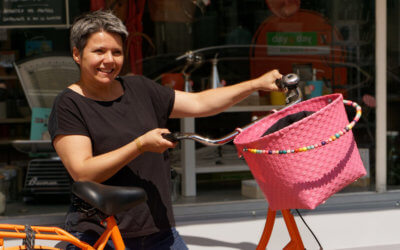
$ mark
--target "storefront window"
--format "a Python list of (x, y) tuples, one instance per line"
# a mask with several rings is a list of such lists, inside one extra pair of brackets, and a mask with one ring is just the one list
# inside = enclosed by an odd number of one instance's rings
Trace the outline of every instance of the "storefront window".
[[(375, 0), (291, 0), (193, 0), (89, 1), (69, 0), (70, 22), (78, 15), (91, 9), (90, 3), (105, 2), (107, 8), (111, 8), (126, 23), (130, 33), (126, 62), (123, 74), (142, 74), (164, 85), (181, 90), (201, 91), (208, 88), (234, 84), (260, 75), (272, 69), (278, 69), (282, 74), (295, 73), (300, 76), (302, 90), (307, 98), (333, 93), (340, 93), (347, 99), (358, 102), (363, 107), (363, 115), (353, 132), (368, 174), (342, 191), (375, 190), (375, 126)], [(25, 165), (36, 157), (13, 150), (10, 141), (17, 139), (30, 139), (30, 110), (23, 91), (8, 59), (11, 53), (14, 60), (23, 60), (49, 53), (62, 53), (69, 55), (68, 28), (32, 27), (26, 28), (0, 29), (1, 60), (0, 71), (0, 123), (0, 141), (3, 148), (0, 158), (0, 167), (7, 165)], [(398, 34), (400, 4), (395, 0), (388, 0), (388, 150), (388, 188), (397, 188), (400, 184), (400, 121), (396, 112), (400, 102), (399, 65), (400, 38)], [(213, 168), (196, 173), (197, 187), (210, 187), (212, 182), (222, 186), (240, 188), (240, 180), (251, 178), (251, 174), (246, 166), (242, 167), (224, 162), (224, 156), (238, 159), (233, 147), (208, 151), (196, 144), (198, 165), (211, 159)], [(249, 123), (255, 117), (268, 113), (243, 109), (245, 111), (233, 113), (226, 112), (214, 117), (195, 119), (195, 133), (217, 138)], [(251, 96), (240, 105), (245, 106), (263, 106), (267, 111), (271, 106), (282, 105), (285, 100), (280, 93), (260, 93)], [(170, 130), (181, 130), (180, 121), (171, 121)], [(348, 109), (349, 119), (353, 117), (352, 109)], [(219, 171), (223, 166), (230, 170)]]

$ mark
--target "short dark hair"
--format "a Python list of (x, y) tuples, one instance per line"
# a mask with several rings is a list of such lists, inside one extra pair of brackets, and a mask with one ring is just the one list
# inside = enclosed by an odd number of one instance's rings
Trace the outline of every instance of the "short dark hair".
[(99, 11), (89, 12), (77, 17), (74, 21), (70, 30), (70, 47), (72, 51), (75, 46), (81, 54), (87, 43), (88, 38), (93, 34), (100, 31), (104, 31), (120, 35), (124, 45), (126, 41), (129, 34), (124, 24), (118, 17), (114, 15), (112, 11), (106, 10), (97, 10)]

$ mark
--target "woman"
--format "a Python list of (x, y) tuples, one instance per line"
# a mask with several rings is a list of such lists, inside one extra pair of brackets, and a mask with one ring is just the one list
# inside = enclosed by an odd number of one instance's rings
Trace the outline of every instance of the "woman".
[[(174, 228), (175, 224), (173, 216), (169, 187), (170, 177), (170, 168), (166, 150), (177, 145), (161, 137), (163, 133), (170, 133), (165, 127), (168, 118), (196, 117), (214, 115), (247, 97), (254, 91), (262, 90), (266, 91), (279, 90), (274, 81), (283, 76), (276, 70), (269, 72), (259, 78), (220, 89), (209, 90), (197, 93), (188, 93), (164, 87), (142, 76), (131, 76), (119, 77), (124, 59), (124, 44), (128, 34), (122, 22), (110, 12), (96, 11), (77, 18), (72, 26), (70, 37), (73, 58), (80, 68), (80, 80), (67, 88), (56, 98), (49, 122), (49, 129), (53, 144), (64, 165), (75, 181), (83, 181), (88, 180), (111, 185), (143, 187), (147, 194), (148, 202), (115, 216), (128, 249), (188, 249)], [(89, 216), (81, 210), (82, 203), (77, 197), (73, 197), (73, 202), (66, 220), (66, 229), (86, 242), (94, 242), (104, 229), (95, 216)]]

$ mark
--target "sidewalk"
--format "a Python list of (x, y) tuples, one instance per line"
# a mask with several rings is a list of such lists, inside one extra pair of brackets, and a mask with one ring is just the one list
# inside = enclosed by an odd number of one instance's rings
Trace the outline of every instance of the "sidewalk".
[[(347, 194), (335, 195), (314, 210), (300, 210), (301, 214), (318, 239), (324, 249), (371, 250), (396, 250), (400, 249), (399, 227), (400, 223), (400, 191), (377, 194), (371, 191), (358, 194)], [(177, 222), (177, 229), (191, 250), (251, 250), (256, 248), (264, 227), (267, 208), (266, 200), (245, 200), (238, 202), (215, 202), (174, 205), (174, 211)], [(4, 217), (0, 219), (1, 223), (40, 225), (59, 225), (63, 223), (66, 207), (60, 206), (58, 212), (42, 209), (42, 215), (35, 214), (20, 216)], [(278, 212), (268, 249), (282, 249), (289, 241), (289, 236), (282, 217)], [(293, 211), (304, 245), (306, 249), (319, 249), (317, 242), (295, 211)], [(6, 246), (14, 246), (20, 244), (22, 240), (5, 240)], [(36, 241), (37, 244), (56, 246), (57, 242), (46, 242)]]
[[(334, 249), (359, 250), (396, 250), (400, 249), (400, 240), (398, 227), (400, 222), (400, 209), (391, 209), (387, 210), (344, 212), (345, 213), (303, 214), (303, 217), (318, 239), (324, 250)], [(201, 221), (188, 221), (178, 223), (177, 229), (187, 244), (190, 250), (254, 250), (258, 244), (265, 222), (264, 218), (233, 218), (229, 219), (225, 219)], [(282, 217), (277, 215), (273, 232), (270, 241), (268, 245), (268, 249), (282, 249), (289, 241), (289, 237)], [(295, 219), (299, 229), (304, 245), (306, 249), (319, 249), (318, 244), (297, 214)], [(22, 240), (5, 240), (6, 246), (14, 246), (19, 244)], [(50, 246), (54, 246), (58, 243), (49, 241), (37, 241), (36, 244), (47, 244)]]
[[(318, 239), (324, 249), (339, 249), (370, 250), (374, 249), (385, 250), (394, 250), (400, 249), (400, 240), (398, 227), (400, 222), (400, 209), (386, 210), (320, 214), (303, 214), (303, 217)], [(191, 250), (200, 250), (215, 249), (222, 250), (235, 249), (246, 250), (255, 249), (261, 236), (265, 222), (265, 218), (257, 218), (253, 219), (225, 219), (208, 221), (180, 223), (177, 227), (179, 232)], [(289, 241), (289, 237), (282, 217), (276, 217), (274, 229), (270, 241), (268, 245), (268, 249), (282, 249)], [(294, 212), (296, 222), (298, 226), (304, 245), (306, 249), (319, 249), (317, 242), (301, 220)]]

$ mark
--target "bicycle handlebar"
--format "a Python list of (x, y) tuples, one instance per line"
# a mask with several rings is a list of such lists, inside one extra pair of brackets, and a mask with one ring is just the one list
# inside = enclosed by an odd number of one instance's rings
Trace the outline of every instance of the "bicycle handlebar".
[[(161, 134), (164, 138), (170, 141), (175, 142), (185, 139), (191, 139), (200, 143), (207, 146), (218, 146), (223, 145), (231, 141), (241, 132), (237, 128), (236, 130), (220, 138), (214, 139), (207, 138), (202, 136), (195, 133), (182, 133), (178, 132), (166, 134)], [(300, 88), (298, 87), (299, 79), (298, 75), (292, 73), (284, 76), (276, 81), (277, 86), (282, 89), (286, 88), (289, 90), (286, 94), (286, 105), (280, 110), (282, 110), (302, 101), (302, 94)], [(240, 130), (244, 130), (252, 126), (260, 120), (261, 118), (253, 122), (240, 129)]]

